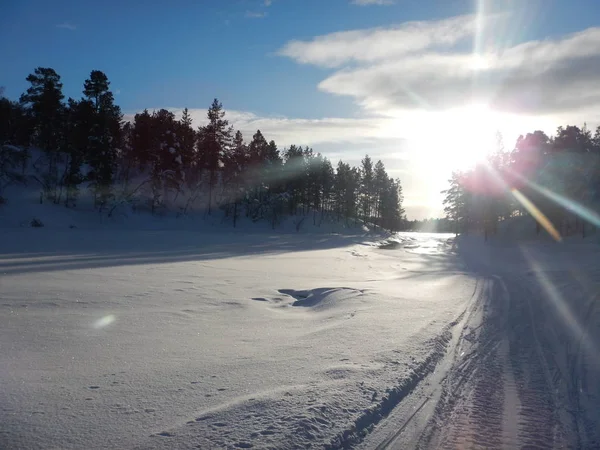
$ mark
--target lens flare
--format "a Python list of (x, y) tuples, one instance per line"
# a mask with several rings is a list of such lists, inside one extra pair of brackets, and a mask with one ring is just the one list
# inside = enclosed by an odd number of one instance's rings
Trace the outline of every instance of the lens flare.
[(511, 191), (514, 196), (533, 217), (557, 242), (561, 242), (562, 238), (560, 234), (548, 218), (544, 215), (542, 211), (526, 197), (520, 192), (516, 189), (513, 188)]
[(93, 327), (97, 329), (100, 329), (105, 327), (113, 323), (116, 319), (115, 315), (110, 314), (101, 318), (94, 322)]

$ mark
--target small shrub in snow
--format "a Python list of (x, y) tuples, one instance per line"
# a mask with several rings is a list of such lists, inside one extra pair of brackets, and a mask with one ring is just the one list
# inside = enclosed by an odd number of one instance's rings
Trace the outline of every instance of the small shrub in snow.
[(39, 219), (37, 218), (33, 218), (30, 223), (31, 227), (42, 227), (44, 226), (43, 222)]

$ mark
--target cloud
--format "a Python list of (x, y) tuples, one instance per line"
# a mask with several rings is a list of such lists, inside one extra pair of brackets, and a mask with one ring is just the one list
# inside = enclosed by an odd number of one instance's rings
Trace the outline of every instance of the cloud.
[[(307, 41), (289, 41), (277, 53), (301, 64), (309, 64), (337, 70), (320, 82), (318, 88), (326, 93), (351, 97), (370, 114), (393, 115), (398, 111), (421, 109), (438, 110), (451, 109), (466, 103), (484, 103), (499, 111), (535, 115), (557, 114), (600, 106), (600, 85), (597, 81), (597, 75), (600, 71), (600, 28), (592, 28), (555, 38), (510, 44), (510, 36), (515, 34), (508, 15), (495, 15), (484, 17), (466, 15), (436, 21), (408, 22), (392, 27), (345, 31), (319, 36)], [(464, 43), (471, 43), (479, 49), (477, 55), (465, 47)]]
[(476, 15), (465, 15), (437, 21), (408, 22), (392, 27), (337, 32), (316, 37), (309, 41), (302, 41), (294, 40), (287, 43), (278, 51), (279, 55), (288, 57), (299, 63), (334, 68), (350, 63), (373, 63), (379, 61), (386, 61), (435, 47), (449, 48), (472, 36), (476, 28)]
[(264, 2), (263, 3), (265, 7), (268, 7), (272, 5), (272, 1), (274, 0), (264, 0)]
[(319, 84), (319, 89), (332, 94), (350, 96), (369, 111), (378, 112), (422, 108), (435, 110), (448, 109), (467, 103), (484, 103), (499, 111), (523, 114), (552, 114), (592, 107), (600, 103), (600, 86), (597, 82), (597, 75), (600, 71), (600, 28), (591, 28), (584, 31), (553, 40), (535, 41), (528, 42), (498, 51), (492, 49), (475, 56), (469, 52), (426, 53), (419, 55), (409, 55), (395, 60), (383, 61), (364, 67), (342, 69), (328, 77)]
[(73, 24), (67, 22), (63, 22), (63, 23), (56, 25), (56, 28), (67, 29), (73, 31), (77, 30), (77, 26)]
[(268, 15), (267, 14), (266, 12), (253, 11), (246, 11), (245, 17), (251, 19), (259, 19), (264, 18)]
[(361, 6), (376, 5), (390, 5), (394, 3), (394, 1), (392, 0), (352, 0), (352, 2), (350, 3)]

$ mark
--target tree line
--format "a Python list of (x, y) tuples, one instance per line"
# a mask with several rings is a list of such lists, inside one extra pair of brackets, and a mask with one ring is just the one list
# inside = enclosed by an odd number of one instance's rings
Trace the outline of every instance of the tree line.
[(36, 148), (42, 151), (43, 160), (32, 161), (37, 170), (33, 178), (41, 188), (40, 201), (50, 201), (74, 209), (86, 188), (93, 197), (94, 207), (111, 215), (120, 204), (133, 203), (157, 213), (176, 204), (180, 214), (186, 214), (195, 208), (202, 208), (209, 215), (220, 209), (235, 227), (242, 215), (255, 221), (268, 220), (275, 227), (285, 215), (309, 217), (318, 225), (326, 215), (329, 220), (363, 222), (393, 230), (399, 230), (404, 224), (403, 198), (400, 180), (390, 177), (381, 161), (374, 162), (367, 154), (357, 169), (340, 160), (335, 168), (329, 159), (307, 147), (292, 145), (281, 150), (258, 129), (249, 142), (230, 125), (222, 105), (216, 98), (208, 109), (206, 123), (194, 128), (187, 107), (179, 119), (167, 109), (140, 112), (130, 121), (124, 121), (121, 109), (116, 105), (107, 75), (94, 69), (83, 85), (82, 99), (68, 98), (65, 103), (60, 77), (53, 69), (39, 67), (26, 78), (30, 86), (17, 102), (0, 96), (0, 190), (11, 183), (28, 181), (25, 170)]
[(595, 230), (600, 223), (600, 217), (596, 212), (600, 199), (600, 126), (593, 132), (586, 127), (570, 126), (559, 127), (553, 137), (539, 130), (520, 136), (513, 149), (505, 150), (500, 134), (497, 139), (497, 148), (489, 154), (485, 162), (477, 165), (470, 170), (453, 172), (448, 189), (443, 192), (446, 217), (453, 225), (453, 232), (464, 233), (473, 230), (483, 231), (486, 237), (497, 232), (499, 223), (514, 216), (534, 216), (538, 235), (544, 229), (558, 240), (565, 236), (580, 233), (585, 237), (587, 230)]

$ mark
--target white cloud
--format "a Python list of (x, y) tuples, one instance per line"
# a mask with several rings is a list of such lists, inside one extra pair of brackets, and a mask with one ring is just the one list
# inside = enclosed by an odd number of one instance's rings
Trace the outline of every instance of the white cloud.
[(67, 29), (73, 31), (77, 29), (77, 26), (68, 22), (64, 22), (55, 26), (58, 28), (65, 29)]
[(300, 63), (309, 64), (332, 68), (353, 62), (364, 63), (371, 63), (399, 58), (405, 55), (425, 50), (434, 47), (449, 48), (472, 36), (476, 28), (476, 17), (472, 15), (465, 15), (437, 21), (419, 22), (408, 22), (397, 26), (385, 28), (376, 28), (338, 32), (316, 37), (309, 41), (302, 41), (294, 40), (287, 43), (278, 51), (279, 55), (286, 56)]
[(592, 28), (560, 39), (528, 42), (505, 49), (485, 51), (476, 57), (467, 52), (425, 53), (418, 56), (410, 55), (356, 68), (345, 68), (329, 76), (319, 84), (319, 89), (332, 94), (350, 96), (368, 110), (380, 113), (397, 109), (426, 108), (436, 110), (453, 108), (466, 102), (485, 103), (500, 111), (527, 114), (551, 114), (591, 107), (600, 104), (600, 86), (597, 82), (597, 75), (600, 71), (600, 28)]
[[(514, 34), (509, 15), (498, 15), (483, 17), (468, 15), (427, 22), (408, 22), (392, 27), (345, 31), (316, 37), (306, 41), (290, 41), (279, 50), (279, 54), (290, 58), (299, 63), (338, 69), (319, 83), (319, 89), (327, 93), (351, 97), (368, 112), (380, 115), (393, 115), (399, 110), (428, 108), (432, 110), (449, 109), (468, 103), (487, 103), (497, 110), (522, 114), (543, 114), (562, 113), (593, 107), (600, 104), (600, 85), (597, 81), (597, 75), (600, 71), (600, 28), (590, 28), (573, 34), (550, 39), (511, 44), (509, 36)], [(462, 44), (472, 42), (479, 49), (476, 56)]]
[(392, 0), (352, 0), (352, 2), (350, 3), (361, 6), (376, 5), (390, 5), (394, 3), (394, 1)]
[(264, 4), (265, 7), (268, 7), (272, 5), (272, 0), (264, 0), (263, 4)]

